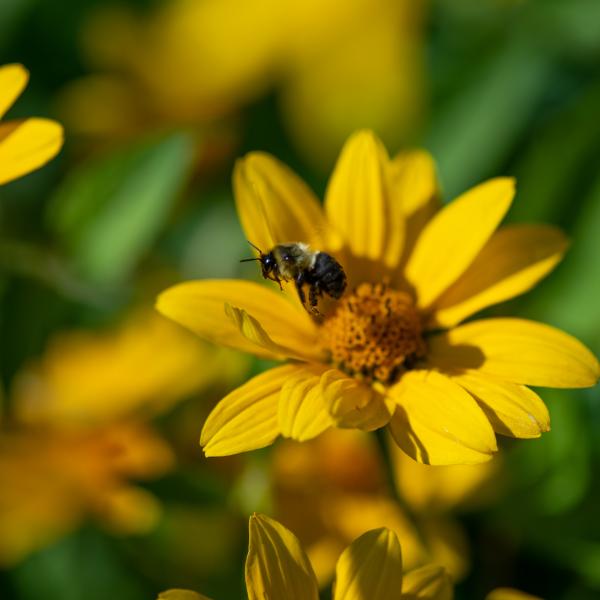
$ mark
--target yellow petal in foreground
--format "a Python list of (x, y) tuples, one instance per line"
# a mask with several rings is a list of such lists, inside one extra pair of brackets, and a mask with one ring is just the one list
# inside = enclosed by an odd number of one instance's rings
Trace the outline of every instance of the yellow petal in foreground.
[(211, 599), (203, 595), (190, 590), (180, 589), (173, 589), (160, 593), (157, 600), (211, 600)]
[(327, 214), (334, 227), (339, 230), (354, 255), (374, 260), (382, 259), (388, 236), (388, 229), (396, 233), (402, 229), (402, 222), (391, 223), (389, 217), (390, 190), (391, 182), (390, 177), (389, 158), (385, 149), (379, 139), (371, 131), (359, 131), (346, 142), (331, 178), (327, 189), (325, 205)]
[(519, 590), (514, 589), (510, 588), (497, 588), (491, 592), (486, 596), (485, 600), (541, 600), (539, 597), (528, 594)]
[(341, 555), (336, 566), (336, 579), (333, 600), (389, 600), (393, 598), (400, 598), (402, 587), (402, 560), (400, 543), (395, 533), (386, 528), (382, 528), (367, 532), (355, 540)]
[(305, 183), (290, 169), (275, 158), (265, 153), (253, 152), (237, 163), (234, 172), (233, 181), (237, 208), (241, 223), (248, 240), (260, 248), (263, 252), (267, 252), (277, 244), (287, 242), (306, 242), (316, 249), (332, 248), (328, 236), (330, 229), (323, 211), (315, 195)]
[(287, 378), (294, 375), (299, 367), (295, 365), (285, 365), (267, 371), (251, 379), (221, 400), (213, 410), (206, 421), (202, 431), (200, 441), (206, 456), (224, 456), (264, 447), (272, 443), (279, 434), (278, 409), (280, 393)]
[(29, 78), (29, 73), (21, 64), (9, 64), (0, 67), (0, 119), (14, 103), (26, 86)]
[(472, 464), (488, 461), (497, 449), (494, 433), (488, 420), (473, 398), (457, 384), (442, 374), (432, 371), (408, 371), (399, 382), (389, 390), (389, 395), (398, 405), (390, 424), (391, 433), (401, 449), (414, 459), (431, 465)]
[(415, 150), (401, 153), (394, 158), (391, 163), (392, 183), (392, 210), (400, 209), (401, 213), (399, 217), (394, 216), (394, 223), (405, 220), (404, 258), (408, 256), (425, 225), (432, 218), (439, 208), (439, 189), (434, 161), (430, 154), (424, 151)]
[(13, 121), (0, 125), (0, 185), (13, 180), (42, 166), (57, 154), (62, 146), (64, 135), (62, 125), (52, 120), (37, 118), (30, 118), (23, 121)]
[(389, 422), (395, 408), (393, 403), (371, 388), (335, 369), (325, 371), (321, 379), (321, 387), (323, 400), (336, 426), (343, 428), (356, 428), (366, 431), (372, 431), (384, 426)]
[(277, 522), (263, 515), (254, 515), (250, 520), (249, 530), (250, 534), (249, 547), (245, 570), (247, 591), (249, 600), (318, 600), (319, 596), (317, 580), (311, 565), (297, 538), (287, 529)]
[(304, 441), (316, 437), (334, 424), (333, 420), (328, 411), (324, 401), (320, 385), (321, 375), (328, 368), (323, 365), (312, 365), (297, 368), (293, 375), (289, 377), (282, 388), (279, 406), (279, 424), (282, 435), (300, 441)]
[(539, 438), (542, 433), (550, 430), (550, 417), (546, 406), (536, 393), (522, 385), (495, 379), (474, 372), (453, 377), (455, 381), (468, 391), (476, 400), (490, 421), (495, 432), (504, 435), (519, 438)]
[(451, 600), (453, 597), (453, 586), (450, 578), (443, 567), (435, 565), (426, 565), (426, 566), (416, 569), (405, 574), (403, 581), (402, 592), (402, 598), (405, 600)]
[(406, 277), (415, 290), (419, 307), (426, 308), (467, 269), (498, 226), (511, 204), (515, 191), (515, 181), (509, 178), (496, 178), (474, 187), (446, 206), (425, 226), (406, 265)]
[(453, 326), (479, 310), (514, 297), (529, 290), (551, 271), (561, 259), (567, 247), (567, 240), (560, 230), (551, 226), (535, 225), (517, 225), (503, 228), (496, 232), (471, 265), (455, 283), (436, 301), (432, 325), (446, 328)]
[(275, 344), (289, 348), (297, 355), (319, 358), (320, 351), (316, 342), (316, 327), (306, 312), (295, 308), (283, 295), (256, 283), (239, 280), (203, 280), (184, 283), (172, 287), (163, 292), (158, 298), (156, 307), (158, 311), (204, 338), (215, 343), (270, 358), (277, 358), (278, 354), (273, 351), (259, 345), (244, 336), (236, 323), (226, 315), (225, 304), (230, 304), (252, 316), (262, 327)]
[(519, 384), (561, 388), (577, 388), (593, 386), (600, 376), (600, 367), (596, 358), (585, 346), (573, 337), (555, 328), (539, 323), (522, 319), (498, 318), (475, 321), (455, 328), (447, 332), (430, 338), (429, 345), (428, 362), (433, 366), (449, 371), (475, 370)]

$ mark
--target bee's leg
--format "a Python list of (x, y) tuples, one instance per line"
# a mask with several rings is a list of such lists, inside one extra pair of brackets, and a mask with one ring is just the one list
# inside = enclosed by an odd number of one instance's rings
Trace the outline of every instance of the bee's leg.
[(306, 307), (306, 298), (303, 286), (305, 282), (304, 275), (303, 273), (299, 273), (295, 279), (295, 283), (297, 292), (300, 300), (303, 306)]
[(309, 299), (310, 309), (313, 314), (317, 316), (322, 316), (322, 313), (317, 309), (319, 295), (322, 293), (318, 285), (315, 284), (310, 286), (309, 293)]
[(281, 280), (278, 275), (274, 275), (273, 281), (274, 281), (279, 285), (280, 289), (280, 291), (283, 291), (283, 287), (281, 281)]

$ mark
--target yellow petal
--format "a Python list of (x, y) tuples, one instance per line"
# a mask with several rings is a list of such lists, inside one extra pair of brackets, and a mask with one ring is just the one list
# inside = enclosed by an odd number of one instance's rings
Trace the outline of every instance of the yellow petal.
[(323, 365), (307, 365), (296, 369), (294, 375), (290, 376), (282, 388), (279, 406), (279, 424), (282, 435), (300, 441), (304, 441), (316, 437), (334, 424), (334, 422), (327, 409), (320, 385), (321, 375), (327, 367)]
[(279, 523), (263, 515), (256, 514), (250, 518), (250, 534), (248, 554), (246, 562), (245, 572), (247, 591), (249, 600), (318, 600), (319, 595), (316, 577), (308, 559), (296, 536)]
[(207, 419), (202, 430), (200, 442), (206, 456), (224, 456), (264, 447), (272, 443), (279, 434), (278, 407), (281, 389), (287, 378), (295, 373), (297, 365), (283, 365), (269, 370), (253, 378), (229, 394), (218, 403)]
[(396, 534), (387, 528), (381, 528), (366, 532), (354, 541), (341, 555), (336, 565), (336, 579), (333, 600), (391, 600), (395, 598), (400, 599), (402, 586), (402, 559), (400, 543)]
[(497, 318), (471, 322), (429, 339), (428, 363), (441, 369), (453, 371), (474, 370), (520, 384), (547, 387), (574, 388), (594, 386), (600, 376), (600, 367), (594, 355), (575, 338), (557, 329), (540, 323), (521, 319)]
[(456, 282), (441, 295), (435, 303), (432, 326), (451, 327), (478, 311), (489, 306), (514, 297), (530, 289), (553, 269), (560, 260), (567, 247), (567, 240), (560, 230), (551, 226), (535, 225), (517, 225), (503, 228), (495, 233), (471, 265)]
[(211, 599), (203, 595), (196, 592), (190, 590), (180, 589), (173, 589), (160, 593), (157, 600), (211, 600)]
[(435, 215), (424, 228), (406, 264), (406, 277), (415, 290), (420, 308), (426, 308), (467, 269), (494, 231), (506, 213), (514, 196), (515, 186), (514, 180), (509, 178), (496, 178), (474, 187), (446, 206)]
[(275, 356), (302, 359), (303, 357), (287, 347), (277, 344), (272, 340), (259, 322), (244, 310), (225, 303), (225, 313), (232, 321), (243, 336), (251, 342), (271, 353)]
[(21, 64), (10, 64), (0, 67), (0, 117), (1, 119), (22, 92), (27, 84), (29, 77), (28, 71)]
[(334, 422), (339, 428), (356, 428), (366, 431), (371, 431), (382, 427), (388, 423), (394, 409), (393, 403), (388, 401), (380, 394), (368, 386), (334, 369), (324, 373), (321, 379), (321, 387), (323, 399)]
[(237, 163), (234, 172), (234, 186), (237, 208), (241, 223), (248, 240), (260, 248), (263, 252), (267, 252), (279, 243), (292, 242), (305, 242), (317, 250), (331, 248), (330, 239), (331, 230), (318, 199), (306, 184), (290, 169), (271, 155), (255, 151)]
[(389, 395), (398, 405), (390, 424), (391, 433), (402, 450), (417, 461), (432, 465), (471, 464), (487, 461), (497, 449), (494, 433), (488, 420), (473, 398), (463, 389), (447, 377), (434, 371), (409, 371), (403, 375), (399, 383), (389, 388)]
[(393, 194), (396, 199), (394, 203), (402, 212), (406, 227), (403, 253), (404, 257), (409, 255), (423, 228), (438, 210), (440, 205), (439, 198), (439, 190), (434, 161), (430, 154), (424, 151), (416, 150), (401, 153), (394, 158), (391, 163)]
[(284, 295), (253, 282), (238, 280), (204, 280), (183, 283), (169, 288), (158, 297), (156, 307), (158, 311), (204, 338), (214, 343), (238, 349), (271, 358), (279, 358), (279, 353), (260, 345), (245, 336), (235, 322), (226, 315), (225, 305), (230, 304), (252, 316), (260, 325), (269, 338), (278, 346), (288, 348), (297, 355), (319, 358), (320, 352), (316, 339), (316, 327), (308, 315), (303, 311), (298, 310), (286, 299)]
[(515, 589), (509, 588), (497, 588), (491, 592), (487, 595), (485, 600), (541, 600), (540, 598)]
[(325, 207), (331, 223), (340, 231), (354, 256), (375, 260), (383, 258), (388, 238), (388, 230), (393, 230), (396, 236), (403, 225), (401, 221), (397, 223), (391, 223), (390, 204), (391, 186), (389, 160), (386, 151), (379, 139), (371, 131), (360, 131), (349, 138), (341, 153), (327, 189)]
[(0, 125), (0, 184), (6, 183), (24, 175), (42, 166), (57, 154), (62, 146), (64, 135), (62, 125), (52, 120), (36, 118), (30, 118), (23, 121), (13, 121)]
[(426, 566), (416, 569), (405, 574), (403, 582), (402, 595), (403, 600), (451, 600), (453, 597), (453, 587), (451, 579), (443, 567), (435, 565), (426, 565)]
[(473, 395), (491, 423), (496, 433), (517, 438), (538, 438), (542, 432), (550, 431), (550, 418), (547, 408), (537, 394), (525, 386), (491, 378), (475, 372), (452, 377), (455, 381)]

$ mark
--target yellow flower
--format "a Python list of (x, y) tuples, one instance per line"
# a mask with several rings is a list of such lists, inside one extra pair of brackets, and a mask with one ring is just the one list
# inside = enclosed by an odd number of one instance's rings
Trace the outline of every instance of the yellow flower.
[(335, 255), (348, 276), (348, 288), (342, 299), (322, 308), (325, 319), (313, 319), (300, 305), (292, 283), (285, 294), (256, 283), (240, 280), (210, 280), (182, 283), (163, 292), (156, 303), (159, 311), (211, 341), (286, 363), (255, 377), (220, 401), (205, 423), (200, 440), (207, 456), (226, 455), (267, 446), (280, 435), (304, 442), (333, 427), (373, 430), (387, 425), (399, 447), (415, 460), (436, 465), (487, 462), (497, 449), (495, 433), (521, 438), (534, 438), (549, 429), (549, 414), (537, 394), (525, 386), (584, 387), (596, 384), (600, 371), (597, 359), (576, 339), (550, 326), (516, 318), (489, 318), (459, 323), (480, 310), (528, 290), (557, 264), (567, 243), (555, 228), (537, 225), (508, 226), (495, 231), (512, 203), (516, 184), (508, 177), (483, 182), (440, 209), (432, 159), (423, 152), (404, 153), (391, 160), (380, 141), (370, 132), (358, 132), (345, 145), (327, 188), (324, 211), (310, 189), (288, 168), (269, 155), (254, 152), (237, 164), (233, 178), (239, 216), (248, 240), (267, 251), (282, 242), (306, 242), (314, 249)]
[(273, 512), (278, 520), (295, 531), (306, 549), (320, 584), (328, 583), (331, 579), (337, 558), (342, 549), (364, 530), (384, 526), (394, 531), (402, 541), (404, 566), (409, 569), (431, 561), (443, 566), (455, 582), (461, 579), (469, 572), (469, 546), (466, 534), (458, 520), (453, 518), (452, 511), (488, 504), (498, 490), (499, 458), (478, 465), (429, 466), (415, 462), (392, 443), (390, 447), (393, 471), (399, 502), (394, 499), (374, 437), (355, 430), (332, 429), (315, 439), (302, 443), (287, 440), (277, 445), (272, 454)]
[(109, 425), (89, 431), (62, 431), (45, 428), (29, 428), (18, 431), (3, 432), (0, 438), (0, 565), (13, 565), (31, 552), (47, 545), (80, 525), (88, 515), (93, 515), (112, 532), (123, 534), (146, 532), (155, 525), (160, 515), (160, 506), (152, 494), (132, 484), (130, 479), (150, 479), (161, 475), (172, 467), (173, 457), (166, 443), (144, 424), (123, 423)]
[[(55, 121), (39, 118), (28, 118), (0, 123), (0, 185), (18, 178), (42, 166), (57, 154), (63, 143), (63, 127)], [(26, 86), (29, 76), (28, 72), (22, 65), (16, 64), (0, 66), (0, 119), (7, 112)]]
[(245, 361), (227, 349), (216, 349), (202, 342), (190, 333), (151, 310), (138, 309), (117, 326), (104, 331), (76, 331), (60, 334), (51, 341), (42, 357), (28, 365), (17, 374), (12, 391), (14, 413), (21, 424), (26, 423), (64, 425), (96, 425), (131, 416), (148, 418), (163, 412), (193, 393), (217, 383), (225, 386), (235, 380), (239, 380)]
[(73, 130), (96, 139), (116, 139), (154, 129), (185, 125), (203, 127), (203, 151), (213, 136), (223, 136), (214, 124), (235, 114), (242, 107), (273, 88), (280, 94), (283, 115), (294, 138), (311, 159), (319, 162), (332, 160), (340, 144), (357, 125), (370, 126), (385, 134), (387, 142), (397, 145), (419, 125), (425, 94), (422, 14), (426, 3), (421, 0), (291, 0), (284, 3), (272, 0), (249, 3), (242, 0), (174, 0), (163, 4), (146, 18), (121, 9), (104, 10), (87, 26), (84, 37), (86, 54), (98, 72), (68, 85), (62, 96), (63, 117)]
[(170, 321), (148, 309), (140, 309), (115, 328), (104, 331), (83, 331), (64, 333), (53, 340), (40, 360), (17, 373), (11, 396), (11, 421), (0, 432), (0, 560), (0, 564), (12, 564), (77, 527), (89, 515), (96, 517), (108, 529), (117, 533), (145, 532), (155, 526), (161, 514), (160, 504), (152, 494), (132, 484), (131, 480), (159, 477), (174, 466), (172, 449), (145, 420), (172, 407), (175, 402), (212, 385), (231, 384), (231, 380), (238, 380), (244, 365), (230, 350), (212, 348)]
[[(339, 557), (336, 569), (336, 580), (333, 591), (333, 600), (426, 600), (451, 600), (453, 593), (452, 585), (443, 568), (431, 564), (404, 574), (403, 567), (401, 546), (396, 534), (384, 527), (366, 532), (354, 541)], [(312, 567), (297, 537), (276, 521), (262, 515), (254, 515), (250, 520), (250, 532), (249, 547), (245, 571), (248, 600), (318, 600), (319, 596), (317, 581)], [(159, 600), (207, 600), (205, 596), (186, 590), (170, 590), (159, 595)]]

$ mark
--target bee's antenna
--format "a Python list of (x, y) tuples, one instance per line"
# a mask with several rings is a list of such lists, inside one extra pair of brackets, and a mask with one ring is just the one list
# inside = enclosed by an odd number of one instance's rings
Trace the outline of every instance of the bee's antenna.
[(256, 250), (262, 255), (263, 254), (261, 250), (258, 247), (248, 240), (246, 241)]
[(262, 259), (258, 257), (254, 257), (254, 258), (243, 259), (239, 261), (241, 262), (259, 261)]

